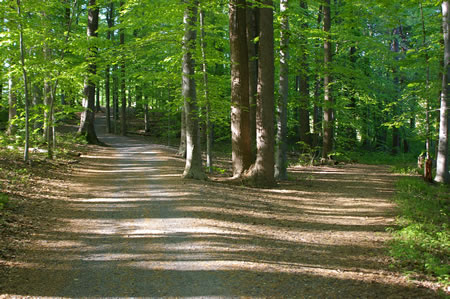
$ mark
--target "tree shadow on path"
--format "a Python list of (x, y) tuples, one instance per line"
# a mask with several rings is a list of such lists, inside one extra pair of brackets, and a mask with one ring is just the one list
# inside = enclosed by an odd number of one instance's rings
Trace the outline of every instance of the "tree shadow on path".
[(99, 137), (111, 146), (100, 148), (82, 158), (82, 164), (74, 175), (67, 199), (61, 200), (56, 211), (49, 216), (58, 218), (58, 225), (47, 229), (34, 236), (33, 245), (21, 254), (11, 273), (8, 286), (0, 293), (27, 296), (93, 297), (141, 297), (154, 296), (193, 297), (197, 296), (218, 297), (285, 297), (308, 298), (350, 297), (367, 298), (432, 298), (438, 296), (431, 290), (417, 287), (389, 269), (389, 260), (386, 256), (386, 242), (390, 239), (385, 229), (392, 225), (396, 207), (388, 200), (392, 194), (394, 177), (380, 167), (355, 165), (343, 168), (303, 168), (291, 169), (294, 179), (274, 189), (261, 190), (212, 182), (200, 182), (180, 179), (184, 162), (177, 158), (173, 151), (163, 146), (148, 144), (141, 139), (103, 135)]

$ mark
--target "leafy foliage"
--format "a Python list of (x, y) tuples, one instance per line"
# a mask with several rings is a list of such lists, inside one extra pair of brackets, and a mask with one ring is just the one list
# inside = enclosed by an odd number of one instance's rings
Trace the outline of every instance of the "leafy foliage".
[(423, 273), (434, 276), (446, 285), (450, 285), (450, 229), (448, 224), (450, 223), (450, 192), (449, 187), (430, 185), (416, 177), (408, 177), (400, 180), (397, 185), (398, 192), (395, 199), (399, 206), (402, 215), (396, 220), (401, 229), (393, 230), (394, 235), (394, 239), (391, 245), (390, 253), (396, 259), (397, 263), (407, 271), (412, 271), (418, 273)]

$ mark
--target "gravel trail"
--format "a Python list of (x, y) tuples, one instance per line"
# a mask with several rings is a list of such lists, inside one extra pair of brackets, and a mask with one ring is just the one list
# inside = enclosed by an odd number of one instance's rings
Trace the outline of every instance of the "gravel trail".
[(388, 198), (392, 196), (394, 176), (386, 174), (386, 169), (373, 166), (351, 166), (344, 168), (291, 169), (294, 179), (273, 189), (261, 190), (215, 182), (184, 181), (180, 177), (184, 163), (167, 147), (147, 143), (142, 139), (116, 136), (100, 133), (100, 139), (109, 145), (85, 156), (68, 189), (68, 196), (48, 216), (56, 219), (57, 224), (35, 235), (32, 244), (20, 256), (10, 275), (8, 287), (0, 292), (5, 297), (17, 296), (100, 297), (247, 297), (310, 298), (437, 298), (434, 292), (404, 279), (390, 267), (385, 251), (389, 236), (384, 230), (393, 223), (395, 208)]

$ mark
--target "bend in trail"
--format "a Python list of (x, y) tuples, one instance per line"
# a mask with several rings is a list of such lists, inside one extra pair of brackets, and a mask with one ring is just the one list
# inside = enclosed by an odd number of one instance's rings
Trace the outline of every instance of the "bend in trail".
[(315, 298), (336, 297), (381, 298), (428, 298), (437, 296), (432, 292), (409, 283), (398, 274), (388, 270), (389, 259), (385, 256), (386, 242), (390, 238), (385, 229), (391, 224), (395, 213), (393, 204), (388, 200), (393, 191), (393, 176), (386, 173), (386, 169), (375, 166), (349, 166), (337, 168), (292, 169), (297, 181), (285, 182), (275, 189), (261, 190), (212, 182), (185, 181), (179, 177), (184, 163), (168, 148), (147, 143), (141, 139), (101, 134), (100, 139), (110, 145), (84, 157), (82, 165), (75, 174), (69, 198), (61, 203), (52, 216), (58, 220), (58, 224), (36, 235), (32, 245), (18, 258), (17, 267), (12, 269), (9, 284), (0, 294), (14, 294), (25, 296), (99, 297), (129, 297), (146, 296), (207, 297), (260, 296)]

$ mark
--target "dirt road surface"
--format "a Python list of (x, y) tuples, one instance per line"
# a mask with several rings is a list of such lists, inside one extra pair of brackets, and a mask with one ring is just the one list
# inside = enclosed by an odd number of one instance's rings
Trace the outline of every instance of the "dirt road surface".
[(385, 167), (356, 165), (338, 167), (290, 168), (291, 179), (272, 189), (261, 190), (214, 181), (202, 182), (181, 179), (183, 161), (175, 156), (174, 151), (164, 146), (150, 144), (141, 139), (104, 134), (104, 128), (99, 128), (100, 138), (111, 147), (102, 147), (84, 156), (67, 189), (67, 198), (62, 198), (48, 216), (54, 224), (34, 235), (31, 245), (18, 255), (9, 275), (1, 297), (22, 296), (93, 297), (267, 297), (290, 298), (433, 298), (438, 296), (433, 291), (403, 278), (395, 270), (389, 268), (390, 261), (386, 254), (386, 243), (390, 238), (385, 229), (393, 224), (395, 207), (389, 199), (393, 194), (394, 177)]

